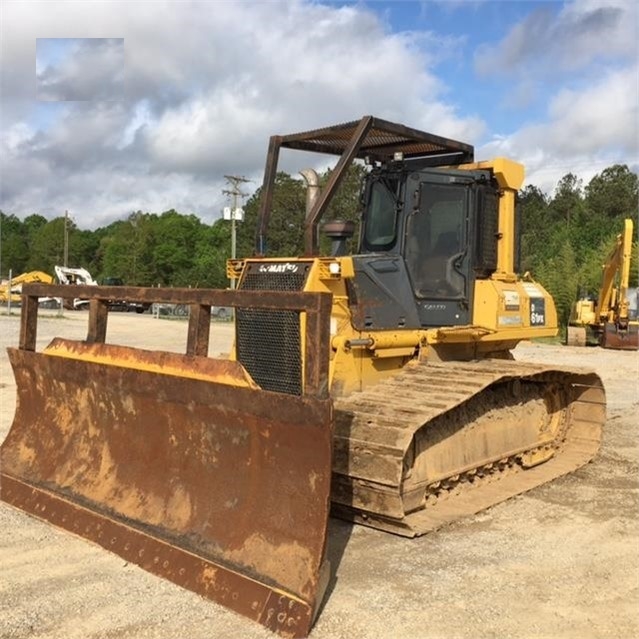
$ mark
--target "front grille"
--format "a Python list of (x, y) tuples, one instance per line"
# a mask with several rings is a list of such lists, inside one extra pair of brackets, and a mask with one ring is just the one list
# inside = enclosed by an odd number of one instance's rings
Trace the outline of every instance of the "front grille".
[[(300, 315), (297, 311), (283, 310), (271, 310), (239, 307), (236, 314), (236, 346), (238, 359), (254, 380), (262, 389), (301, 396), (303, 387), (302, 378), (301, 336)], [(248, 264), (239, 286), (241, 290), (278, 291), (299, 291), (303, 290), (311, 263), (256, 262)]]

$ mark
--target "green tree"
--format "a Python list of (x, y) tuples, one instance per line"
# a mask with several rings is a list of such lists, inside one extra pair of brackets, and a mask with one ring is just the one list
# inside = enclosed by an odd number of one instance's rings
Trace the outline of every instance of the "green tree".
[(583, 184), (582, 180), (572, 173), (567, 173), (558, 183), (554, 195), (549, 204), (549, 209), (551, 217), (554, 221), (563, 221), (568, 227), (578, 225), (581, 219), (584, 207), (583, 188)]
[(585, 203), (590, 212), (600, 217), (616, 219), (626, 217), (636, 217), (637, 203), (639, 199), (639, 177), (629, 169), (627, 165), (616, 164), (603, 170), (600, 174), (595, 175), (586, 186), (585, 193)]
[(622, 230), (624, 218), (636, 218), (636, 212), (638, 196), (637, 175), (631, 172), (626, 165), (615, 165), (606, 169), (591, 179), (585, 190), (585, 211), (580, 224), (575, 231), (575, 249), (585, 257), (601, 246), (602, 242), (607, 242)]
[[(302, 180), (295, 179), (283, 172), (278, 172), (275, 181), (272, 206), (267, 234), (267, 254), (271, 256), (297, 256), (303, 254), (304, 248), (303, 234), (304, 229), (306, 190)], [(260, 186), (248, 200), (244, 207), (246, 220), (237, 227), (237, 257), (245, 257), (253, 254), (254, 252), (260, 198), (262, 190)]]
[(32, 237), (39, 229), (47, 223), (47, 219), (43, 216), (39, 214), (33, 214), (28, 216), (24, 219), (23, 223), (26, 233), (28, 237)]
[(99, 245), (99, 237), (95, 232), (88, 230), (81, 230), (75, 227), (69, 233), (69, 265), (82, 267), (87, 269), (95, 278), (100, 270), (99, 255), (98, 251)]
[(530, 271), (534, 273), (541, 262), (546, 258), (552, 230), (552, 225), (550, 220), (549, 201), (546, 195), (536, 186), (529, 185), (518, 194), (518, 214), (520, 222), (521, 236), (521, 268), (522, 272)]
[(10, 269), (13, 276), (17, 275), (25, 271), (28, 258), (28, 244), (25, 226), (15, 215), (7, 215), (0, 211), (0, 275), (8, 277)]
[[(331, 241), (321, 231), (321, 224), (331, 220), (351, 221), (355, 223), (355, 231), (353, 237), (348, 240), (346, 245), (348, 253), (355, 253), (358, 249), (359, 231), (362, 211), (361, 196), (363, 181), (367, 172), (366, 166), (359, 163), (354, 163), (349, 168), (341, 183), (320, 224), (320, 252), (325, 255), (330, 253), (331, 247)], [(333, 170), (329, 169), (322, 174), (320, 181), (322, 188), (327, 183)]]
[(139, 211), (131, 214), (127, 220), (114, 223), (110, 226), (111, 232), (102, 239), (98, 250), (102, 260), (102, 277), (120, 277), (129, 285), (153, 285), (158, 283), (155, 276), (155, 270), (152, 257), (154, 241), (154, 220), (157, 216)]
[(152, 261), (157, 281), (168, 286), (191, 286), (190, 276), (194, 265), (195, 251), (202, 226), (202, 222), (194, 215), (182, 215), (174, 210), (170, 210), (163, 213), (154, 221), (154, 240), (152, 254)]
[[(294, 178), (283, 172), (279, 172), (276, 177), (274, 189), (272, 209), (267, 234), (267, 254), (275, 256), (298, 256), (304, 254), (304, 231), (306, 216), (306, 186), (303, 180)], [(353, 164), (348, 170), (320, 223), (320, 237), (323, 222), (333, 219), (351, 220), (359, 223), (361, 210), (360, 197), (362, 180), (367, 168), (359, 164)], [(262, 190), (260, 186), (245, 205), (245, 220), (242, 224), (238, 233), (238, 255), (243, 256), (253, 255), (259, 205)], [(320, 187), (324, 188), (331, 174), (330, 168), (319, 176)], [(323, 239), (320, 244), (323, 254), (327, 253), (330, 247), (330, 241)], [(355, 251), (357, 232), (349, 247), (350, 251)]]
[(29, 248), (27, 265), (29, 270), (42, 270), (49, 273), (53, 273), (55, 265), (64, 265), (65, 232), (68, 240), (68, 266), (86, 268), (95, 276), (97, 272), (96, 256), (99, 244), (96, 234), (92, 231), (79, 229), (73, 220), (60, 217), (47, 221), (38, 214), (25, 219), (24, 225), (25, 231), (24, 236)]
[(230, 256), (231, 240), (230, 222), (223, 220), (218, 220), (211, 226), (204, 225), (198, 234), (195, 250), (194, 260), (190, 276), (190, 280), (195, 287), (226, 288), (230, 285), (226, 275), (226, 260)]
[(559, 249), (555, 255), (540, 266), (537, 275), (538, 279), (550, 293), (554, 299), (559, 321), (564, 326), (568, 321), (572, 305), (577, 296), (579, 286), (578, 282), (579, 278), (577, 270), (577, 264), (574, 251), (569, 241), (565, 237), (564, 241), (559, 241)]
[[(624, 165), (615, 165), (604, 170), (590, 181), (584, 190), (580, 179), (571, 172), (559, 181), (553, 197), (549, 199), (533, 185), (520, 192), (520, 205), (522, 236), (522, 268), (533, 272), (552, 294), (557, 305), (560, 321), (567, 322), (571, 305), (580, 295), (596, 295), (601, 284), (602, 266), (614, 245), (616, 236), (622, 231), (624, 217), (636, 218), (637, 188), (637, 176)], [(631, 284), (637, 280), (636, 259), (631, 270)]]
[[(65, 221), (65, 217), (58, 217), (47, 222), (35, 230), (31, 239), (30, 250), (28, 262), (28, 270), (41, 270), (49, 273), (53, 273), (55, 265), (62, 265), (64, 261)], [(70, 235), (75, 228), (75, 224), (72, 220), (68, 220), (68, 231)], [(73, 262), (71, 253), (69, 253), (69, 266), (77, 266)]]

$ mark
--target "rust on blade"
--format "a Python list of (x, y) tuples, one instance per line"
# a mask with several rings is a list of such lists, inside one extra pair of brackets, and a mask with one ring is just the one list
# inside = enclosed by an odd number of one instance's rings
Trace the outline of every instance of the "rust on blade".
[(306, 602), (191, 552), (182, 549), (114, 519), (104, 517), (87, 508), (80, 506), (45, 489), (37, 488), (8, 476), (2, 475), (2, 492), (4, 501), (24, 511), (89, 540), (154, 574), (167, 579), (183, 587), (196, 592), (266, 626), (284, 636), (306, 637), (312, 620), (312, 607)]
[[(193, 313), (185, 355), (105, 344), (107, 315), (98, 290), (92, 300), (87, 341), (56, 339), (42, 352), (35, 352), (36, 317), (27, 303), (20, 348), (7, 349), (17, 384), (17, 409), (12, 427), (0, 450), (0, 499), (35, 516), (95, 542), (139, 566), (213, 600), (260, 623), (286, 637), (307, 637), (322, 596), (331, 478), (333, 416), (331, 400), (326, 396), (325, 365), (308, 357), (304, 394), (295, 396), (261, 390), (238, 362), (207, 358), (210, 300), (199, 293), (191, 301), (200, 308)], [(308, 313), (310, 330), (305, 348), (327, 340), (330, 298), (303, 295), (283, 302)], [(251, 303), (273, 304), (256, 295)]]

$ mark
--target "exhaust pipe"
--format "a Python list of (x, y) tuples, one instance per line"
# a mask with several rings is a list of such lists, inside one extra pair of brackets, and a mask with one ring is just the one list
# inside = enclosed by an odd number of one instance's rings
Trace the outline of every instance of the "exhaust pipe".
[(314, 169), (308, 168), (301, 171), (300, 172), (305, 181), (307, 189), (306, 194), (306, 218), (308, 218), (312, 210), (320, 195), (319, 177), (317, 173)]

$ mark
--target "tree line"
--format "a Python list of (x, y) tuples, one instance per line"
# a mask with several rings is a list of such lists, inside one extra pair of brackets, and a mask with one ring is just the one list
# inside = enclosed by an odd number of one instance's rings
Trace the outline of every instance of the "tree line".
[[(159, 214), (139, 211), (131, 213), (127, 218), (94, 230), (84, 230), (62, 216), (49, 221), (38, 213), (22, 218), (0, 212), (1, 233), (0, 274), (6, 277), (10, 268), (15, 275), (34, 269), (52, 273), (54, 265), (63, 263), (65, 223), (67, 227), (69, 266), (87, 268), (98, 281), (108, 277), (121, 277), (128, 285), (181, 286), (224, 288), (228, 285), (225, 267), (231, 244), (231, 224), (222, 218), (209, 225), (193, 214), (184, 214), (172, 209)], [(519, 217), (521, 228), (521, 272), (528, 271), (549, 290), (555, 299), (562, 324), (567, 321), (571, 305), (579, 295), (596, 293), (600, 282), (601, 267), (627, 217), (637, 218), (638, 176), (625, 165), (613, 165), (595, 176), (586, 185), (572, 172), (560, 179), (552, 197), (530, 184), (519, 193)], [(293, 256), (302, 254), (306, 190), (304, 181), (282, 172), (277, 175), (268, 238), (268, 255)], [(365, 167), (353, 164), (325, 217), (357, 220), (360, 206), (360, 186)], [(245, 220), (237, 225), (237, 257), (250, 256), (253, 252), (260, 194), (259, 187), (244, 205)], [(637, 286), (637, 247), (635, 242), (631, 285)], [(319, 177), (324, 184), (331, 173), (327, 171)], [(323, 250), (328, 250), (328, 242), (324, 240)]]
[[(567, 174), (559, 181), (552, 197), (548, 196), (535, 186), (528, 186), (519, 193), (521, 230), (521, 271), (529, 271), (554, 297), (561, 324), (567, 323), (573, 302), (579, 297), (597, 295), (601, 282), (602, 266), (614, 246), (616, 236), (622, 232), (625, 218), (632, 218), (636, 225), (639, 197), (638, 176), (625, 165), (612, 165), (595, 176), (584, 186), (582, 180), (572, 173)], [(633, 254), (630, 285), (637, 287), (638, 252), (636, 238), (633, 244)]]

